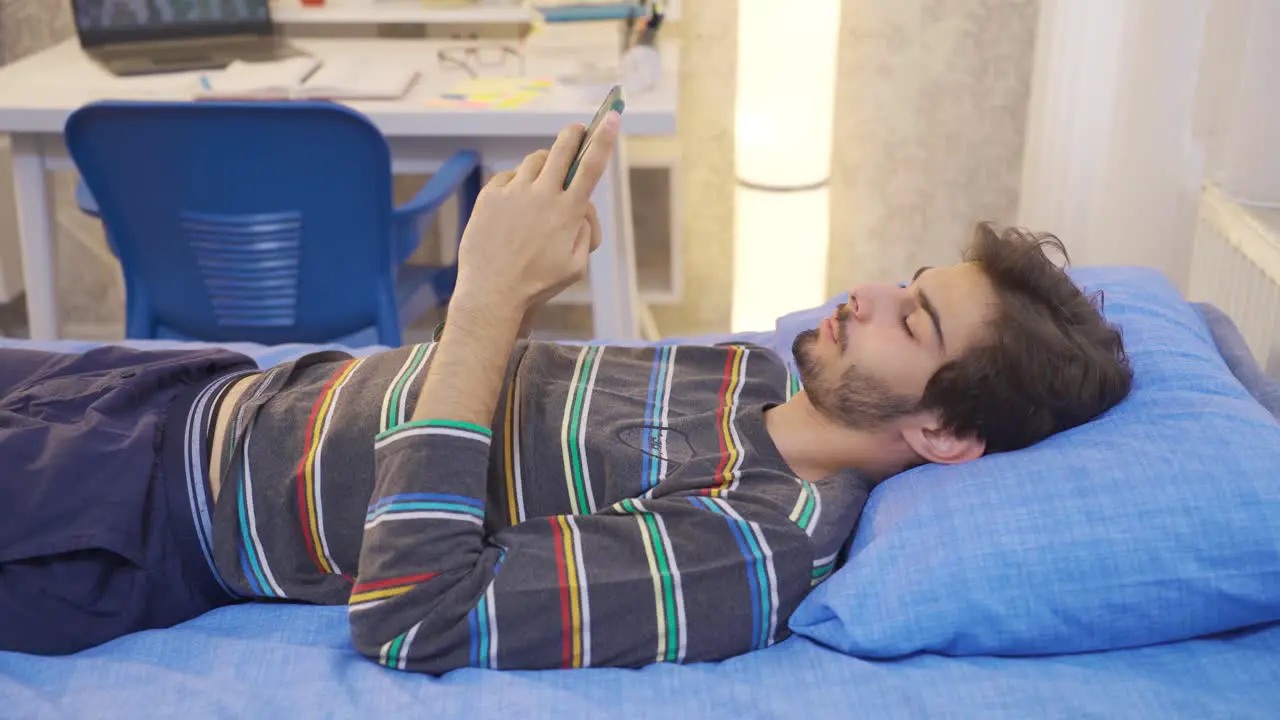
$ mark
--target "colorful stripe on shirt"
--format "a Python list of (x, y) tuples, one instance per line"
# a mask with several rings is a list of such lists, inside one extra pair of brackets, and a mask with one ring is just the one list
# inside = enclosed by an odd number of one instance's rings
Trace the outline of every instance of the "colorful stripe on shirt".
[(247, 374), (255, 371), (250, 370), (231, 374), (213, 382), (201, 392), (191, 407), (187, 418), (184, 439), (184, 453), (188, 498), (201, 550), (210, 571), (221, 588), (231, 597), (237, 596), (217, 570), (214, 553), (210, 480), (205, 474), (207, 467), (206, 458), (210, 456), (210, 449), (206, 445), (206, 439), (211, 437), (211, 429), (215, 419), (215, 410), (229, 388)]
[(379, 432), (384, 432), (404, 422), (407, 417), (407, 399), (409, 395), (409, 388), (415, 387), (419, 375), (426, 366), (435, 347), (435, 342), (415, 345), (385, 391), (380, 413)]
[(488, 428), (472, 423), (461, 421), (434, 419), (412, 421), (399, 424), (377, 434), (374, 445), (375, 451), (404, 438), (426, 435), (442, 435), (472, 439), (487, 445), (491, 443), (492, 431)]
[(495, 577), (490, 583), (476, 606), (467, 614), (471, 640), (470, 653), (470, 666), (493, 669), (498, 669), (498, 630), (495, 586), (497, 573), (501, 571), (502, 564), (505, 559), (505, 551), (501, 551), (494, 569)]
[(648, 511), (640, 501), (628, 499), (617, 503), (617, 509), (636, 516), (653, 584), (657, 634), (656, 662), (681, 662), (685, 659), (687, 647), (687, 632), (683, 591), (680, 572), (665, 523), (661, 516)]
[(308, 554), (318, 569), (325, 574), (344, 574), (333, 558), (325, 533), (321, 487), (322, 477), (322, 450), (342, 387), (346, 384), (360, 361), (353, 359), (341, 365), (325, 384), (316, 399), (307, 422), (302, 455), (296, 473), (299, 516)]
[(722, 378), (719, 403), (716, 415), (719, 432), (721, 457), (715, 475), (716, 486), (703, 490), (704, 495), (719, 496), (726, 491), (736, 487), (742, 462), (742, 447), (735, 421), (736, 408), (746, 376), (745, 369), (750, 351), (740, 346), (728, 347)]
[(797, 479), (799, 490), (796, 502), (790, 515), (790, 520), (803, 530), (807, 535), (812, 536), (813, 530), (817, 525), (821, 510), (821, 498), (816, 488), (813, 484), (803, 480)]
[(520, 449), (521, 419), (521, 381), (517, 372), (509, 384), (505, 413), (504, 454), (504, 470), (508, 501), (507, 516), (509, 525), (515, 525), (527, 519), (524, 501)]
[(838, 551), (826, 557), (815, 559), (811, 577), (811, 586), (816, 586), (829, 577), (833, 571), (835, 567)]
[(787, 378), (786, 397), (788, 401), (797, 394), (803, 387), (799, 375), (788, 366), (787, 369)]
[(646, 403), (644, 450), (642, 457), (641, 482), (642, 492), (652, 489), (665, 479), (668, 468), (667, 452), (668, 420), (668, 409), (675, 364), (676, 346), (664, 346), (657, 350), (651, 374)]
[(353, 586), (348, 601), (348, 610), (355, 610), (366, 609), (377, 603), (409, 592), (423, 583), (437, 576), (439, 572), (428, 572), (374, 581), (362, 582)]
[(561, 664), (563, 668), (580, 668), (590, 666), (591, 639), (590, 634), (590, 602), (582, 554), (581, 539), (573, 516), (561, 515), (547, 518), (551, 524), (554, 541), (557, 571), (561, 597), (562, 655)]
[(730, 528), (742, 555), (747, 561), (747, 578), (750, 590), (754, 629), (752, 644), (753, 649), (760, 649), (772, 645), (775, 641), (778, 617), (778, 592), (776, 572), (771, 549), (758, 523), (745, 521), (730, 504), (720, 498), (694, 497), (689, 499), (693, 506), (708, 509), (724, 517)]
[(256, 597), (285, 598), (285, 594), (276, 581), (269, 565), (267, 557), (259, 537), (253, 497), (252, 476), (249, 459), (249, 448), (253, 429), (251, 425), (246, 433), (242, 459), (239, 468), (239, 481), (237, 485), (237, 507), (242, 536), (240, 546), (240, 552), (242, 569)]
[[(250, 464), (250, 448), (253, 429), (251, 424), (245, 431), (240, 457), (236, 463), (237, 513), (241, 536), (238, 550), (242, 571), (251, 590), (256, 597), (283, 598), (287, 596), (276, 581), (258, 533)], [(227, 434), (231, 441), (224, 443), (228, 450), (227, 463), (235, 459), (235, 441), (242, 426), (247, 409), (269, 387), (280, 370), (276, 368), (268, 372), (257, 385), (249, 401), (242, 400), (238, 410), (232, 418)]]
[(561, 442), (566, 484), (572, 514), (589, 514), (596, 511), (585, 443), (586, 430), (592, 395), (603, 352), (601, 346), (586, 346), (579, 354), (567, 397), (561, 430)]
[(396, 520), (441, 519), (457, 520), (482, 525), (485, 514), (483, 500), (458, 495), (439, 493), (406, 493), (384, 497), (369, 506), (364, 527), (368, 529), (387, 521)]
[(381, 646), (378, 662), (387, 668), (402, 670), (406, 669), (410, 648), (421, 626), (421, 621), (414, 625), (407, 631)]

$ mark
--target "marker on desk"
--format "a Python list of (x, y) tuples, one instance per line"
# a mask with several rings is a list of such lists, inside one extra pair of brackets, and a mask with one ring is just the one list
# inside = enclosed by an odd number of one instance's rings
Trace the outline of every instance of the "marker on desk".
[(211, 91), (212, 89), (211, 85), (207, 76), (202, 74), (199, 78), (202, 89), (206, 91)]
[(651, 46), (655, 44), (657, 34), (662, 25), (665, 17), (665, 13), (661, 2), (655, 2), (651, 9), (651, 14), (644, 28), (641, 33), (637, 44), (647, 46)]

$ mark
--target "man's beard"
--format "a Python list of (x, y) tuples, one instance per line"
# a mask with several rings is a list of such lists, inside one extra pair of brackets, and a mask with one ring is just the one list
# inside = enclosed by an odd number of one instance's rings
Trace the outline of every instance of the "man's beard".
[[(851, 429), (867, 430), (876, 429), (891, 421), (919, 411), (919, 399), (895, 392), (880, 380), (863, 371), (856, 364), (846, 368), (836, 380), (820, 375), (820, 366), (813, 350), (819, 339), (819, 330), (811, 329), (802, 332), (794, 339), (792, 349), (807, 397), (816, 409), (826, 417)], [(839, 326), (838, 344), (842, 351), (847, 346), (847, 331), (842, 321)]]

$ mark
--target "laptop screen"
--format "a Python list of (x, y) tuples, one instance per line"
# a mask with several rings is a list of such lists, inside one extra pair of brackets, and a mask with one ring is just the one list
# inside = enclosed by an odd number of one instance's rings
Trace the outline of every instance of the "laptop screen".
[(268, 34), (272, 31), (268, 0), (72, 0), (76, 26), (83, 46), (139, 41), (207, 37), (232, 34)]

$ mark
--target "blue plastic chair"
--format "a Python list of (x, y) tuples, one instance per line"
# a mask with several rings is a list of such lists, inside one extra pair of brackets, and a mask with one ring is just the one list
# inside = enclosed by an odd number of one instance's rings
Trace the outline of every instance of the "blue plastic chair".
[(408, 204), (393, 209), (390, 150), (384, 136), (366, 117), (342, 105), (325, 102), (105, 102), (89, 104), (70, 115), (65, 128), (66, 145), (82, 177), (76, 196), (83, 211), (102, 220), (111, 249), (121, 261), (126, 291), (126, 336), (131, 339), (160, 338), (216, 342), (377, 344), (400, 346), (402, 327), (434, 304), (447, 304), (457, 278), (457, 266), (425, 267), (405, 264), (438, 207), (455, 191), (459, 193), (460, 228), (465, 228), (481, 186), (480, 157), (473, 151), (456, 152)]

